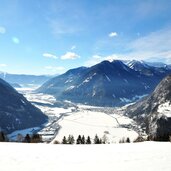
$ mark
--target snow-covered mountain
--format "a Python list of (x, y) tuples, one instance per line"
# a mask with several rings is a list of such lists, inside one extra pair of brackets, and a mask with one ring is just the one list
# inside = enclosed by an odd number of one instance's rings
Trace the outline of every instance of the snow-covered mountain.
[(169, 75), (161, 81), (152, 94), (147, 97), (139, 102), (131, 106), (129, 106), (126, 112), (128, 115), (133, 117), (137, 120), (147, 128), (147, 133), (153, 138), (151, 139), (164, 140), (168, 140), (168, 138), (171, 133), (171, 75)]
[(146, 64), (150, 66), (157, 67), (163, 68), (162, 67), (171, 69), (171, 65), (166, 64), (162, 62), (147, 62), (146, 60)]
[(12, 87), (6, 82), (4, 80), (0, 79), (0, 129), (1, 129), (6, 132), (9, 133), (16, 130), (23, 129), (31, 127), (39, 126), (45, 122), (46, 122), (47, 118), (39, 109), (35, 107), (29, 102), (28, 102), (24, 96), (20, 94)]
[(150, 67), (165, 68), (171, 69), (171, 65), (163, 63), (164, 62), (150, 62), (142, 60), (138, 61), (139, 60), (122, 60), (123, 63), (131, 67), (131, 65), (138, 64), (144, 65), (146, 67), (147, 65), (148, 69)]
[(36, 75), (32, 75), (16, 74), (11, 74), (3, 72), (0, 72), (0, 78), (11, 84), (18, 84), (22, 86), (23, 84), (23, 86), (36, 85), (41, 85), (47, 81), (51, 78), (52, 78), (52, 76), (38, 75), (40, 76)]
[(54, 95), (57, 99), (62, 100), (69, 100), (73, 102), (83, 103), (85, 104), (103, 106), (120, 106), (130, 102), (135, 101), (139, 97), (149, 93), (154, 90), (155, 87), (163, 77), (171, 73), (171, 70), (162, 70), (165, 72), (153, 72), (153, 67), (148, 66), (143, 64), (143, 66), (148, 68), (152, 74), (147, 74), (143, 72), (136, 68), (132, 67), (133, 65), (124, 64), (121, 60), (114, 60), (113, 62), (105, 61), (102, 62), (89, 68), (83, 67), (78, 68), (70, 70), (67, 72), (50, 80), (37, 90), (39, 92)]
[(126, 65), (131, 68), (135, 70), (135, 71), (139, 71), (141, 74), (149, 76), (157, 76), (162, 78), (163, 77), (164, 77), (171, 72), (171, 66), (169, 65), (168, 65), (161, 63), (152, 63), (144, 61), (131, 60), (131, 61), (126, 62)]

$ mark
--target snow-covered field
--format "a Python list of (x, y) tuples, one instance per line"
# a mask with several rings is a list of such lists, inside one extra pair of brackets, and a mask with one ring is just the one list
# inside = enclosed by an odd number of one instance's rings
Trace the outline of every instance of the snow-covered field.
[[(131, 119), (123, 115), (123, 108), (108, 108), (102, 107), (90, 106), (79, 104), (73, 104), (68, 101), (64, 101), (66, 107), (58, 106), (59, 102), (57, 104), (55, 99), (53, 96), (39, 93), (37, 94), (33, 92), (29, 89), (22, 88), (17, 90), (24, 94), (26, 98), (30, 101), (37, 107), (41, 109), (45, 114), (49, 116), (49, 123), (46, 124), (42, 130), (37, 133), (41, 134), (46, 140), (50, 141), (53, 139), (61, 142), (64, 136), (68, 137), (70, 133), (76, 140), (79, 135), (84, 135), (85, 137), (90, 136), (93, 141), (96, 134), (101, 138), (105, 135), (108, 143), (117, 143), (121, 140), (125, 139), (125, 141), (128, 136), (131, 141), (135, 140), (138, 136), (137, 129), (132, 129), (136, 127), (136, 123)], [(16, 132), (22, 134), (23, 130)], [(14, 137), (14, 134), (11, 135)]]
[(114, 144), (104, 145), (65, 145), (43, 144), (28, 144), (20, 143), (22, 144), (12, 143), (0, 143), (0, 170), (5, 171), (57, 171), (57, 170), (64, 171), (124, 171), (171, 171), (171, 143), (167, 142), (144, 142), (142, 143)]
[(65, 136), (69, 137), (69, 134), (74, 135), (75, 139), (80, 135), (89, 136), (92, 138), (94, 138), (96, 134), (100, 137), (106, 136), (108, 141), (108, 143), (116, 143), (125, 137), (125, 140), (128, 136), (132, 142), (134, 140), (136, 139), (138, 135), (135, 131), (124, 128), (121, 127), (120, 124), (130, 124), (134, 122), (130, 119), (120, 115), (115, 114), (111, 115), (106, 114), (106, 113), (90, 111), (85, 109), (74, 113), (61, 119), (58, 123), (61, 127), (61, 128), (55, 139), (61, 142), (63, 137)]

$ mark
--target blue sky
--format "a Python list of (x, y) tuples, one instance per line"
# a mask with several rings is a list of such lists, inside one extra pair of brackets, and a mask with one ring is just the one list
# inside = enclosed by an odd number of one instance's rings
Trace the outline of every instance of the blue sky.
[(160, 61), (171, 64), (171, 1), (169, 0), (47, 0), (31, 0), (27, 1), (23, 0), (0, 0), (0, 71), (5, 71), (11, 73), (36, 74), (53, 74), (62, 73), (69, 69), (81, 66), (91, 66), (103, 60), (124, 59), (130, 59), (154, 61)]

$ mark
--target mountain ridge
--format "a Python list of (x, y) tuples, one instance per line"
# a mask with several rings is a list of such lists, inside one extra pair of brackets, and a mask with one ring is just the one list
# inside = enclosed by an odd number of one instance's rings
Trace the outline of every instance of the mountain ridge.
[(153, 71), (154, 67), (150, 67), (152, 74), (147, 74), (131, 68), (120, 60), (115, 60), (111, 62), (107, 61), (103, 61), (100, 63), (88, 68), (84, 67), (75, 68), (70, 70), (63, 74), (58, 76), (51, 79), (40, 87), (37, 92), (50, 94), (55, 96), (58, 100), (67, 100), (78, 103), (82, 103), (91, 105), (104, 106), (121, 106), (130, 102), (135, 101), (138, 97), (152, 92), (155, 87), (164, 76), (171, 72), (171, 70), (164, 70), (164, 68), (161, 73), (158, 69), (156, 72)]
[(24, 85), (22, 86), (28, 86), (33, 84), (36, 85), (41, 85), (47, 81), (51, 78), (52, 78), (52, 76), (44, 75), (35, 75), (19, 74), (13, 74), (4, 72), (0, 72), (0, 78), (7, 82), (11, 84), (19, 84), (20, 86)]

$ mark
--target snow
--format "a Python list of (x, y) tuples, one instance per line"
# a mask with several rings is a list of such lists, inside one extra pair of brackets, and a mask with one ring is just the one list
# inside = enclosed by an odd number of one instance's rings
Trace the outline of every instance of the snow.
[(54, 96), (46, 94), (40, 93), (28, 93), (26, 94), (25, 95), (25, 96), (27, 99), (28, 100), (32, 102), (32, 101), (40, 103), (50, 104), (53, 105), (56, 100), (54, 97)]
[(163, 115), (167, 117), (171, 117), (171, 103), (168, 101), (164, 103), (160, 105), (159, 105), (158, 109), (158, 113), (161, 113), (159, 114)]
[(93, 98), (96, 94), (96, 91), (94, 89), (93, 92), (92, 96)]
[(65, 84), (68, 83), (69, 83), (73, 81), (72, 78), (72, 77), (66, 81), (65, 80)]
[[(131, 141), (137, 138), (138, 134), (137, 132), (136, 125), (133, 120), (123, 115), (123, 111), (119, 108), (118, 109), (101, 107), (84, 105), (82, 104), (74, 104), (69, 101), (64, 102), (69, 104), (67, 108), (65, 105), (65, 108), (61, 106), (55, 105), (56, 100), (53, 96), (40, 93), (38, 94), (34, 93), (30, 91), (25, 91), (24, 94), (30, 101), (44, 113), (49, 117), (48, 123), (44, 124), (39, 131), (37, 132), (43, 136), (43, 140), (50, 142), (51, 141), (57, 140), (61, 142), (63, 136), (67, 136), (70, 134), (74, 135), (75, 139), (80, 135), (84, 135), (85, 137), (89, 136), (93, 139), (96, 133), (100, 137), (106, 136), (108, 143), (118, 143), (121, 139), (129, 137)], [(23, 130), (19, 131), (15, 134), (15, 138), (18, 134), (18, 133), (22, 134)], [(36, 102), (42, 102), (37, 104)]]
[(129, 137), (131, 141), (135, 140), (136, 139), (138, 135), (135, 131), (120, 127), (120, 124), (130, 124), (132, 120), (120, 115), (115, 114), (111, 115), (106, 114), (101, 112), (95, 112), (87, 110), (83, 110), (76, 112), (71, 115), (63, 117), (58, 123), (61, 127), (54, 141), (57, 140), (61, 142), (64, 136), (68, 136), (69, 134), (74, 135), (75, 139), (80, 135), (84, 135), (85, 137), (89, 136), (93, 139), (96, 134), (100, 137), (102, 137), (106, 134), (108, 141), (108, 143), (115, 143), (120, 141), (123, 137), (125, 138)]
[(127, 67), (124, 65), (123, 64), (123, 69), (127, 71), (129, 71)]
[(85, 79), (81, 84), (76, 87), (79, 87), (81, 86), (85, 83), (87, 83), (91, 81), (92, 79), (96, 74), (95, 72), (93, 75)]
[(171, 167), (171, 144), (167, 142), (144, 142), (142, 143), (119, 144), (105, 145), (65, 145), (43, 144), (29, 144), (23, 143), (19, 144), (15, 143), (0, 143), (0, 152), (1, 170), (6, 171), (12, 170), (15, 171), (48, 171), (46, 170), (54, 171), (58, 170), (65, 171), (92, 171), (96, 170), (101, 171), (112, 171), (116, 170), (121, 171), (160, 171), (170, 171)]
[(111, 82), (110, 78), (106, 75), (105, 74), (106, 79), (110, 82)]
[(121, 98), (119, 99), (123, 102), (129, 103), (133, 101), (132, 100), (125, 98)]
[(44, 113), (49, 116), (49, 115), (53, 115), (57, 117), (59, 117), (61, 113), (66, 113), (71, 112), (73, 108), (71, 107), (66, 109), (58, 107), (50, 107), (37, 105), (35, 106), (37, 107)]
[(88, 78), (84, 80), (83, 83), (88, 83), (90, 80), (90, 78)]
[(11, 140), (16, 140), (17, 139), (17, 135), (20, 134), (23, 136), (26, 136), (26, 134), (32, 134), (36, 131), (40, 129), (40, 127), (32, 127), (34, 128), (29, 128), (27, 129), (14, 131), (13, 133), (9, 134), (8, 133), (8, 138)]
[(67, 91), (71, 90), (75, 88), (75, 86), (71, 86), (67, 88), (66, 91)]

